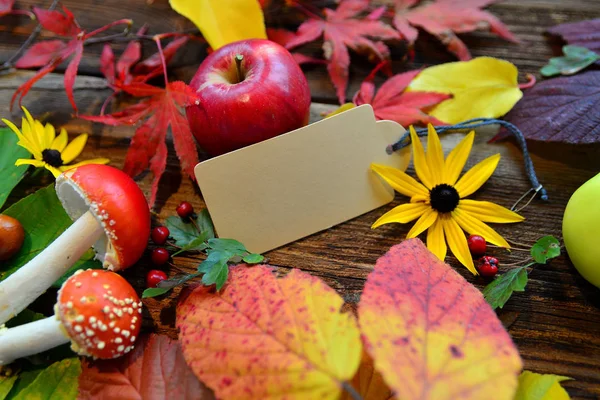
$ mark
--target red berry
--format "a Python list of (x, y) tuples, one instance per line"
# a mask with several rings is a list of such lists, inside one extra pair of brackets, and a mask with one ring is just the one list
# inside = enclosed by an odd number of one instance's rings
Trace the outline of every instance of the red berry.
[(158, 283), (167, 279), (167, 276), (165, 272), (158, 270), (152, 270), (150, 271), (149, 271), (146, 277), (146, 281), (147, 287), (152, 288), (153, 288), (157, 287)]
[(498, 266), (498, 262), (497, 258), (490, 256), (484, 256), (480, 262), (485, 262), (489, 263), (489, 264), (497, 267)]
[(498, 272), (498, 267), (487, 262), (482, 264), (478, 265), (478, 269), (480, 274), (485, 277), (494, 277)]
[(153, 249), (151, 253), (151, 257), (153, 264), (158, 266), (166, 264), (168, 261), (170, 256), (168, 251), (166, 249), (162, 248), (155, 248), (157, 249)]
[(160, 226), (153, 229), (151, 233), (151, 237), (154, 243), (158, 244), (159, 245), (163, 245), (167, 240), (170, 234), (170, 232), (168, 228), (164, 226)]
[(184, 201), (180, 203), (180, 204), (176, 209), (176, 211), (180, 218), (185, 219), (191, 217), (194, 212), (193, 206), (189, 202), (185, 201)]
[(486, 251), (486, 241), (482, 236), (478, 235), (470, 235), (468, 239), (468, 246), (471, 253), (474, 257), (479, 257), (484, 255)]

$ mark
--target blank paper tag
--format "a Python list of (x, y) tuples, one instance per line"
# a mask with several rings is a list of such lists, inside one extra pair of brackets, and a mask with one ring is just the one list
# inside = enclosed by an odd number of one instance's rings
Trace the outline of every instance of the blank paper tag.
[(372, 162), (384, 164), (405, 170), (409, 160), (407, 152), (390, 155), (386, 154), (386, 146), (396, 141), (406, 131), (398, 124), (391, 121), (376, 121), (371, 106), (363, 105), (291, 132), (200, 163), (195, 168), (196, 177), (219, 237), (240, 240), (251, 252), (262, 253), (341, 223), (389, 203), (394, 199), (394, 192), (369, 169)]

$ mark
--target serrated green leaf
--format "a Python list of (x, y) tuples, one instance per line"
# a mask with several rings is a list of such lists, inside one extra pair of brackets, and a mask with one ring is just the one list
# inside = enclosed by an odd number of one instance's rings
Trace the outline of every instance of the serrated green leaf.
[(28, 159), (32, 156), (27, 150), (17, 145), (18, 137), (8, 128), (0, 128), (0, 209), (2, 208), (12, 190), (22, 179), (28, 167), (27, 165), (15, 166), (15, 161), (20, 158)]
[(14, 385), (5, 400), (13, 400), (17, 395), (34, 381), (40, 373), (44, 371), (44, 367), (41, 368), (37, 367), (35, 368), (22, 371), (18, 374), (18, 377)]
[[(35, 192), (16, 203), (3, 212), (5, 214), (17, 219), (22, 225), (25, 231), (24, 242), (19, 252), (8, 261), (0, 262), (0, 281), (5, 279), (37, 255), (66, 230), (72, 223), (57, 197), (52, 184)], [(98, 268), (99, 262), (95, 264), (89, 260), (83, 260), (77, 267)], [(70, 276), (76, 270), (72, 267), (62, 278), (55, 282), (54, 287), (60, 287), (66, 276)], [(90, 253), (86, 253), (83, 258), (88, 257)]]
[(218, 251), (227, 251), (232, 253), (235, 255), (245, 256), (248, 252), (245, 247), (242, 243), (234, 239), (228, 239), (214, 238), (208, 240), (208, 244), (211, 249)]
[(234, 254), (228, 251), (224, 251), (210, 250), (208, 254), (206, 259), (198, 266), (198, 271), (201, 273), (209, 273), (213, 269), (215, 265), (226, 264), (227, 262)]
[(264, 260), (264, 256), (255, 253), (251, 253), (243, 257), (243, 261), (249, 264), (256, 264), (261, 262)]
[(549, 374), (540, 374), (529, 371), (523, 371), (519, 377), (519, 385), (514, 400), (569, 400), (570, 397), (564, 388), (559, 383), (563, 381), (572, 379), (573, 378)]
[(215, 284), (217, 291), (221, 289), (227, 281), (229, 269), (227, 262), (228, 258), (223, 258), (221, 262), (213, 265), (212, 269), (208, 272), (203, 275), (202, 281), (204, 285), (209, 286)]
[(531, 255), (535, 262), (541, 264), (545, 264), (548, 260), (560, 256), (560, 244), (558, 240), (553, 236), (548, 235), (541, 238), (532, 246), (531, 251)]
[(6, 399), (6, 398), (13, 387), (18, 377), (19, 376), (15, 375), (13, 376), (0, 376), (0, 400), (2, 400)]
[(498, 277), (484, 288), (483, 293), (484, 297), (493, 309), (502, 308), (515, 291), (523, 292), (527, 283), (528, 277), (526, 267), (520, 267), (518, 268), (512, 269)]
[(165, 222), (165, 226), (169, 229), (171, 237), (175, 240), (175, 244), (179, 247), (184, 247), (194, 240), (200, 235), (193, 223), (185, 221), (183, 221), (180, 217), (172, 216), (167, 218)]
[(206, 234), (207, 239), (211, 239), (215, 237), (214, 226), (207, 208), (201, 210), (197, 217), (197, 222), (198, 226), (202, 233)]
[(584, 47), (569, 45), (565, 45), (563, 49), (564, 56), (552, 58), (550, 59), (548, 64), (541, 69), (540, 72), (543, 76), (548, 77), (561, 74), (564, 75), (572, 75), (588, 67), (600, 59), (600, 55)]
[(50, 400), (76, 399), (78, 392), (78, 378), (81, 372), (81, 366), (78, 358), (69, 358), (53, 364), (41, 372), (32, 383), (18, 393), (13, 399), (18, 400), (37, 399)]
[(156, 287), (158, 288), (146, 288), (142, 294), (142, 298), (149, 298), (159, 296), (164, 294), (168, 292), (172, 288), (160, 288)]
[(189, 251), (202, 251), (209, 247), (206, 243), (209, 233), (205, 231), (196, 238), (190, 242), (185, 246), (184, 246), (176, 252), (172, 254), (172, 257), (176, 256), (184, 252)]

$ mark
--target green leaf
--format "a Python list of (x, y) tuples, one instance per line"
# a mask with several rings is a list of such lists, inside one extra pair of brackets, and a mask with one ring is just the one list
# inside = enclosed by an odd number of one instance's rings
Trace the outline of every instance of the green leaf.
[(18, 137), (8, 128), (0, 128), (0, 210), (14, 187), (20, 182), (28, 168), (28, 165), (15, 166), (15, 161), (20, 158), (28, 159), (32, 156), (27, 150), (17, 145)]
[(197, 217), (197, 224), (200, 229), (202, 233), (206, 233), (207, 239), (211, 239), (215, 237), (214, 227), (209, 213), (207, 208), (201, 210)]
[(6, 327), (9, 328), (21, 325), (28, 323), (46, 318), (46, 316), (40, 313), (35, 312), (28, 309), (24, 309), (15, 317), (6, 322)]
[(499, 307), (502, 308), (515, 291), (523, 292), (527, 283), (528, 279), (526, 268), (525, 266), (510, 270), (502, 275), (498, 277), (484, 288), (483, 293), (486, 300), (494, 310)]
[(523, 371), (519, 377), (519, 385), (514, 400), (567, 400), (571, 398), (560, 384), (563, 381), (572, 379), (573, 378), (549, 374), (540, 374), (529, 371)]
[(32, 369), (26, 370), (20, 372), (14, 385), (5, 400), (10, 400), (14, 399), (17, 395), (34, 381), (40, 373), (44, 371), (45, 368), (36, 368)]
[(215, 265), (226, 264), (229, 259), (235, 255), (231, 252), (225, 251), (209, 250), (207, 257), (198, 267), (198, 271), (201, 273), (209, 273), (213, 269)]
[(17, 375), (12, 375), (14, 376), (0, 376), (0, 400), (4, 400), (6, 398), (13, 387), (18, 377)]
[(531, 251), (531, 255), (535, 262), (541, 264), (545, 264), (548, 260), (560, 256), (560, 244), (558, 240), (553, 236), (545, 236), (540, 239), (532, 246)]
[(14, 398), (16, 400), (39, 399), (50, 400), (76, 399), (78, 392), (78, 378), (81, 372), (81, 366), (78, 358), (69, 358), (53, 364), (44, 370), (25, 388), (18, 393)]
[(586, 48), (572, 45), (565, 45), (563, 49), (564, 56), (552, 58), (550, 59), (548, 64), (541, 69), (540, 72), (543, 76), (548, 77), (561, 74), (564, 75), (572, 75), (582, 70), (591, 65), (600, 59), (600, 55)]
[(199, 236), (199, 233), (191, 222), (185, 222), (180, 218), (176, 216), (172, 216), (167, 218), (165, 222), (165, 226), (169, 229), (171, 237), (175, 240), (175, 244), (179, 247), (184, 247), (194, 240)]
[(171, 288), (160, 288), (156, 287), (158, 288), (149, 288), (145, 289), (142, 295), (142, 298), (149, 298), (159, 296), (168, 292)]
[(179, 255), (181, 253), (188, 251), (202, 251), (209, 247), (206, 243), (206, 241), (208, 238), (209, 232), (205, 231), (196, 238), (180, 249), (176, 252), (172, 254), (172, 257)]
[(243, 261), (249, 264), (256, 264), (261, 262), (264, 260), (264, 256), (254, 253), (252, 253), (243, 257)]
[(227, 251), (232, 253), (235, 255), (245, 256), (248, 252), (246, 248), (242, 243), (238, 241), (233, 239), (228, 239), (214, 238), (208, 240), (208, 244), (211, 249), (218, 251)]
[[(23, 245), (19, 252), (8, 261), (0, 262), (0, 281), (5, 279), (36, 256), (69, 227), (72, 223), (57, 197), (52, 184), (35, 192), (9, 207), (4, 213), (20, 221), (25, 231), (25, 236)], [(59, 287), (66, 278), (74, 273), (77, 268), (101, 268), (100, 262), (88, 259), (93, 256), (93, 252), (88, 252), (82, 257), (82, 261), (78, 261), (63, 277), (53, 284), (53, 287)]]
[(215, 284), (217, 291), (221, 289), (227, 281), (229, 269), (227, 262), (228, 258), (225, 258), (223, 262), (218, 263), (214, 265), (210, 271), (203, 276), (202, 281), (204, 285), (209, 286)]

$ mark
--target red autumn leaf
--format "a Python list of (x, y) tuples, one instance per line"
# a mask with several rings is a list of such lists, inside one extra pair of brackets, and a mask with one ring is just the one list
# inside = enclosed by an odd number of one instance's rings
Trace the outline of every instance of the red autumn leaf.
[[(286, 47), (288, 43), (296, 38), (296, 34), (294, 32), (284, 29), (270, 28), (266, 28), (268, 39), (279, 44), (284, 47)], [(327, 62), (325, 60), (319, 59), (305, 55), (301, 53), (295, 52), (291, 52), (291, 53), (295, 60), (299, 65), (306, 64), (324, 64)]]
[(331, 79), (336, 89), (337, 97), (341, 104), (345, 102), (348, 79), (348, 69), (350, 62), (348, 48), (360, 53), (365, 52), (373, 59), (382, 60), (390, 56), (388, 46), (379, 41), (374, 41), (369, 38), (384, 39), (400, 39), (398, 33), (390, 26), (375, 19), (381, 15), (377, 9), (374, 14), (361, 19), (355, 17), (369, 8), (370, 0), (342, 0), (336, 10), (324, 9), (326, 19), (311, 18), (304, 22), (298, 29), (296, 37), (287, 43), (286, 48), (291, 49), (303, 44), (316, 40), (322, 35), (324, 39), (323, 47), (325, 58), (329, 61), (327, 68)]
[(74, 99), (73, 88), (81, 58), (83, 53), (84, 41), (116, 25), (123, 24), (131, 24), (131, 20), (119, 20), (104, 26), (92, 32), (88, 33), (81, 29), (71, 12), (63, 6), (63, 13), (34, 7), (33, 11), (43, 28), (57, 35), (71, 37), (68, 41), (60, 46), (56, 40), (39, 43), (29, 48), (15, 64), (19, 68), (43, 66), (34, 76), (17, 88), (11, 99), (10, 108), (12, 108), (17, 97), (19, 98), (19, 105), (21, 105), (22, 99), (36, 82), (55, 69), (70, 57), (73, 56), (67, 67), (64, 76), (64, 86), (68, 99), (76, 113), (78, 112)]
[(0, 0), (0, 16), (10, 14), (13, 9), (14, 4), (15, 0)]
[(375, 74), (384, 64), (382, 63), (374, 69), (361, 85), (360, 89), (355, 95), (353, 101), (357, 106), (364, 104), (368, 104), (372, 105), (376, 118), (382, 120), (390, 120), (395, 121), (405, 127), (414, 124), (421, 124), (425, 125), (429, 123), (440, 125), (445, 123), (433, 117), (428, 115), (424, 111), (453, 96), (452, 95), (430, 92), (404, 92), (409, 84), (420, 72), (420, 70), (409, 71), (404, 73), (398, 74), (385, 81), (376, 92), (373, 81)]
[(177, 320), (184, 356), (194, 372), (202, 381), (214, 390), (217, 397), (224, 400), (279, 399), (339, 399), (343, 383), (351, 380), (359, 366), (361, 351), (360, 337), (354, 316), (340, 311), (344, 301), (335, 291), (319, 279), (298, 270), (293, 270), (285, 277), (276, 279), (271, 268), (264, 265), (251, 267), (242, 265), (231, 268), (228, 283), (221, 292), (200, 285), (180, 301), (177, 308)]
[(395, 15), (393, 21), (394, 25), (407, 41), (412, 45), (418, 37), (418, 31), (415, 27), (421, 28), (435, 36), (454, 54), (461, 60), (471, 60), (471, 55), (465, 44), (455, 34), (464, 33), (484, 28), (509, 41), (518, 42), (518, 40), (499, 19), (492, 14), (481, 9), (499, 0), (436, 0), (432, 2), (426, 2), (418, 6), (419, 0), (395, 0)]
[(409, 239), (394, 247), (378, 260), (374, 269), (368, 276), (358, 309), (361, 330), (367, 351), (375, 361), (375, 366), (398, 398), (429, 400), (479, 399), (512, 400), (515, 393), (522, 364), (518, 351), (502, 324), (479, 290), (469, 283), (458, 273), (431, 253), (419, 239)]
[(79, 378), (79, 400), (104, 399), (135, 400), (143, 399), (148, 400), (176, 399), (181, 400), (214, 400), (213, 393), (199, 381), (185, 362), (179, 343), (161, 335), (148, 335), (138, 340), (133, 351), (121, 358), (110, 360), (82, 361), (82, 372)]
[(170, 82), (165, 89), (138, 82), (121, 86), (122, 90), (134, 96), (140, 97), (151, 96), (114, 114), (95, 116), (84, 116), (80, 118), (109, 125), (132, 125), (148, 116), (150, 117), (141, 125), (136, 130), (125, 159), (124, 171), (131, 176), (136, 176), (149, 167), (153, 175), (150, 204), (152, 206), (156, 199), (158, 184), (166, 166), (167, 156), (166, 135), (170, 125), (175, 149), (180, 161), (183, 172), (195, 180), (193, 170), (198, 161), (196, 146), (186, 117), (183, 113), (184, 108), (197, 100), (195, 91), (182, 82)]
[[(158, 52), (135, 65), (133, 72), (136, 75), (145, 75), (145, 80), (158, 76), (163, 73), (160, 55)], [(188, 42), (189, 38), (188, 36), (184, 36), (175, 39), (168, 44), (163, 50), (164, 57), (167, 64), (175, 55), (180, 48)]]
[(548, 29), (549, 34), (560, 36), (569, 44), (584, 47), (596, 52), (600, 54), (600, 17), (599, 19), (587, 20), (578, 22), (561, 24)]
[[(574, 144), (600, 143), (600, 71), (590, 71), (581, 74), (542, 81), (526, 91), (524, 96), (506, 116), (506, 120), (516, 125), (528, 140), (548, 142), (562, 142)], [(500, 139), (507, 135), (501, 133), (492, 140)]]

